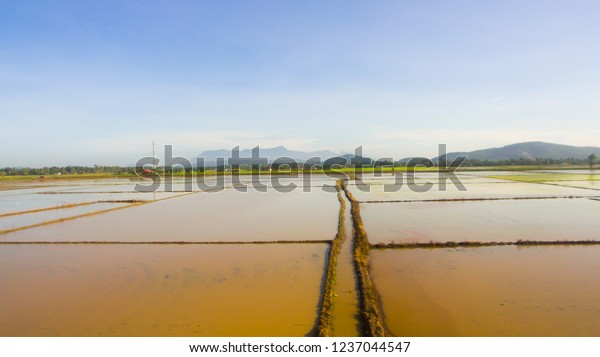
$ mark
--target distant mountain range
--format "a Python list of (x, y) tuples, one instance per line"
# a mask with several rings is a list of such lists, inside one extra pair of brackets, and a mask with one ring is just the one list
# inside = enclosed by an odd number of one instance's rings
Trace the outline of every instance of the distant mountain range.
[[(557, 160), (570, 159), (585, 160), (591, 153), (600, 158), (600, 147), (581, 147), (541, 142), (530, 142), (518, 143), (496, 148), (490, 148), (467, 152), (451, 152), (446, 155), (449, 163), (453, 161), (458, 157), (466, 157), (473, 160), (488, 161), (527, 160), (546, 159)], [(319, 158), (321, 163), (327, 162), (345, 165), (350, 163), (351, 159), (355, 158), (354, 154), (342, 153), (335, 153), (329, 150), (308, 152), (290, 150), (282, 146), (271, 148), (259, 148), (260, 158), (267, 159), (270, 164), (276, 159), (280, 159), (279, 163), (288, 162), (280, 158), (289, 158), (298, 163), (316, 163), (315, 158)], [(205, 166), (215, 166), (218, 158), (223, 158), (226, 165), (232, 156), (232, 150), (212, 150), (201, 153), (198, 157), (204, 158)], [(240, 158), (252, 158), (252, 149), (242, 149), (240, 153)], [(362, 157), (363, 164), (368, 164), (372, 162), (370, 158)], [(397, 163), (407, 163), (411, 158), (407, 158), (397, 161)], [(437, 162), (441, 157), (434, 157), (432, 161)]]
[[(495, 161), (512, 160), (526, 159), (530, 160), (541, 159), (548, 159), (557, 160), (574, 158), (580, 160), (585, 160), (590, 154), (594, 154), (600, 158), (600, 147), (583, 147), (564, 145), (535, 141), (537, 142), (527, 142), (513, 144), (502, 147), (485, 149), (468, 152), (453, 152), (446, 155), (448, 163), (459, 157), (468, 157), (468, 159)], [(437, 161), (441, 157), (437, 157), (432, 160)]]
[[(292, 161), (299, 163), (316, 163), (319, 158), (321, 163), (329, 160), (336, 163), (344, 164), (349, 160), (355, 157), (353, 154), (347, 154), (341, 153), (337, 154), (329, 150), (309, 152), (297, 151), (290, 150), (281, 145), (273, 148), (259, 148), (259, 158), (267, 159), (270, 164), (276, 159), (279, 159), (278, 162), (287, 162)], [(232, 157), (232, 150), (217, 150), (205, 151), (196, 157), (204, 158), (205, 166), (215, 166), (218, 158), (223, 158), (227, 165), (228, 159)], [(252, 149), (244, 149), (239, 151), (240, 158), (252, 158)], [(370, 159), (366, 158), (364, 159), (370, 162)]]

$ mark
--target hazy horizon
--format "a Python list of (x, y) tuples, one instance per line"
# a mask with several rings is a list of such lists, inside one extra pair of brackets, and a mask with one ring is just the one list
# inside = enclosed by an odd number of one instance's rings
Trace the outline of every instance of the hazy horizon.
[(193, 157), (206, 150), (284, 146), (291, 150), (349, 152), (362, 145), (365, 157), (437, 156), (437, 144), (446, 143), (449, 151), (468, 151), (528, 141), (540, 141), (577, 146), (600, 146), (599, 107), (600, 82), (597, 15), (600, 3), (594, 1), (473, 3), (457, 1), (403, 3), (394, 1), (366, 2), (278, 2), (108, 1), (95, 3), (36, 1), (2, 3), (0, 14), (0, 113), (2, 120), (0, 166), (129, 165), (149, 154), (154, 140), (160, 157), (163, 145), (172, 144), (176, 156)]

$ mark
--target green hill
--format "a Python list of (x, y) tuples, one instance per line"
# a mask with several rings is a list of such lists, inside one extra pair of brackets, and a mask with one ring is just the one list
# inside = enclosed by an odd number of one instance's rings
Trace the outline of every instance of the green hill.
[[(447, 160), (451, 162), (457, 157), (466, 157), (471, 160), (490, 161), (518, 160), (523, 159), (528, 160), (545, 159), (560, 160), (573, 158), (579, 160), (585, 160), (589, 155), (593, 153), (600, 158), (600, 147), (582, 147), (540, 142), (527, 142), (513, 144), (502, 147), (485, 149), (468, 152), (454, 152), (446, 154)], [(438, 161), (440, 157), (436, 157), (434, 161)]]

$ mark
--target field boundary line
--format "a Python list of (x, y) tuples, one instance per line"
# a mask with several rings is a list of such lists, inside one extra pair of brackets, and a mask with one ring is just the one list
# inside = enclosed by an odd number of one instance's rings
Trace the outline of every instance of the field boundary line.
[(600, 245), (600, 241), (599, 240), (555, 241), (528, 241), (518, 240), (520, 241), (508, 242), (477, 242), (473, 241), (453, 242), (437, 242), (415, 243), (383, 243), (371, 244), (369, 248), (378, 250), (393, 249), (424, 249), (447, 248), (456, 248), (460, 247), (475, 248), (484, 247), (507, 246), (548, 246), (559, 245), (563, 246), (572, 245)]
[(359, 295), (360, 318), (363, 332), (367, 337), (378, 337), (385, 336), (386, 331), (381, 312), (379, 298), (369, 274), (370, 268), (368, 261), (369, 251), (370, 247), (360, 214), (360, 208), (359, 203), (354, 197), (348, 189), (346, 181), (342, 181), (342, 188), (347, 198), (351, 204), (351, 213), (354, 231), (354, 258), (356, 273), (358, 279)]

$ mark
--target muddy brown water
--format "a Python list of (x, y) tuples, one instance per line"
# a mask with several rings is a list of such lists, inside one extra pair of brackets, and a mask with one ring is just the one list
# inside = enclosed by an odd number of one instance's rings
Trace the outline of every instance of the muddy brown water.
[(600, 240), (600, 222), (597, 218), (600, 211), (600, 202), (584, 198), (580, 199), (559, 199), (447, 202), (377, 203), (369, 204), (361, 203), (361, 213), (370, 243), (403, 243), (416, 242), (479, 241), (488, 242), (492, 241), (513, 242), (520, 240), (552, 241), (561, 240)]
[[(243, 176), (236, 178), (229, 176), (217, 177), (209, 176), (201, 180), (206, 186), (199, 187), (196, 179), (188, 180), (178, 177), (169, 180), (163, 177), (156, 188), (156, 192), (135, 192), (136, 184), (147, 186), (152, 184), (152, 180), (105, 179), (101, 180), (37, 181), (22, 182), (17, 185), (12, 183), (0, 182), (0, 214), (38, 209), (86, 202), (124, 200), (139, 200), (150, 201), (179, 196), (187, 192), (200, 192), (204, 190), (217, 192), (241, 185), (253, 190), (253, 181), (256, 186), (262, 185), (274, 191), (274, 187), (281, 190), (291, 185), (296, 185), (298, 191), (319, 191), (323, 185), (335, 185), (335, 179), (322, 175), (313, 175), (305, 177), (281, 176), (272, 176), (264, 175), (259, 177)], [(167, 181), (171, 182), (169, 187)]]
[(52, 210), (21, 214), (13, 216), (0, 217), (0, 231), (7, 229), (12, 229), (41, 223), (56, 220), (64, 219), (81, 215), (122, 207), (129, 205), (128, 203), (93, 203), (87, 205), (64, 208), (57, 208)]
[(89, 245), (1, 246), (0, 258), (0, 336), (302, 336), (310, 333), (315, 325), (325, 262), (327, 244), (298, 244), (294, 245), (226, 246), (134, 245), (104, 246)]
[(380, 294), (387, 327), (396, 336), (600, 336), (600, 247), (593, 246), (547, 247), (493, 247), (462, 249), (425, 249), (371, 250), (372, 275), (377, 290)]
[(41, 227), (33, 228), (0, 236), (1, 241), (202, 241), (206, 242), (227, 241), (330, 240), (336, 236), (339, 205), (336, 194), (319, 191), (304, 193), (298, 190), (288, 193), (247, 191), (241, 192), (230, 189), (215, 193), (192, 193), (165, 200)]
[(43, 193), (11, 194), (4, 196), (0, 196), (0, 214), (28, 211), (29, 210), (43, 209), (68, 205), (92, 202), (107, 201), (122, 201), (126, 200), (145, 201), (152, 201), (170, 197), (174, 197), (182, 195), (182, 193), (133, 193), (129, 192), (117, 193), (61, 193), (51, 194)]
[[(322, 244), (218, 245), (7, 245), (0, 248), (0, 336), (302, 336), (310, 333), (316, 324), (328, 245)], [(598, 336), (598, 292), (594, 276), (600, 247), (490, 247), (474, 249), (397, 250), (371, 251), (375, 286), (381, 294), (387, 325), (394, 334), (433, 336), (556, 336), (561, 335)], [(176, 193), (156, 196), (168, 199), (106, 213), (2, 235), (0, 241), (29, 242), (99, 241), (110, 242), (169, 241), (224, 242), (329, 240), (335, 238), (339, 208), (336, 195), (313, 188), (309, 194), (298, 189), (290, 193), (237, 191), (230, 187), (220, 192)], [(361, 203), (361, 213), (371, 243), (449, 241), (582, 240), (599, 238), (600, 226), (596, 223), (600, 202), (583, 198), (515, 201), (376, 203)], [(565, 195), (595, 196), (596, 191), (527, 183), (509, 183), (478, 177), (467, 179), (469, 194), (460, 192), (419, 194), (406, 191), (391, 194), (376, 191), (361, 197), (391, 199), (499, 198)], [(41, 187), (0, 194), (0, 211), (13, 211), (16, 201), (22, 210), (101, 197), (119, 198), (146, 195), (131, 193), (127, 182), (111, 184), (61, 184), (62, 194), (43, 194), (58, 187)], [(358, 333), (355, 316), (357, 311), (350, 246), (345, 243), (338, 257), (334, 334), (350, 337)], [(351, 235), (350, 213), (346, 212), (346, 234)], [(311, 184), (318, 185), (332, 181), (323, 176)], [(280, 183), (302, 183), (289, 177)], [(421, 181), (435, 178), (434, 174), (420, 177)], [(17, 215), (5, 221), (15, 225)], [(380, 190), (385, 179), (374, 182)], [(49, 214), (41, 212), (23, 220)], [(183, 187), (180, 180), (173, 187)]]
[[(405, 201), (474, 199), (538, 197), (600, 196), (597, 191), (580, 188), (534, 183), (514, 182), (473, 182), (469, 180), (460, 181), (466, 191), (461, 191), (460, 186), (447, 181), (445, 188), (437, 183), (437, 181), (431, 180), (432, 185), (429, 190), (419, 192), (419, 190), (425, 190), (427, 181), (419, 181), (409, 186), (405, 182), (401, 185), (390, 186), (386, 188), (385, 184), (369, 185), (349, 185), (350, 190), (357, 200), (362, 201)], [(389, 180), (388, 185), (394, 182)]]

